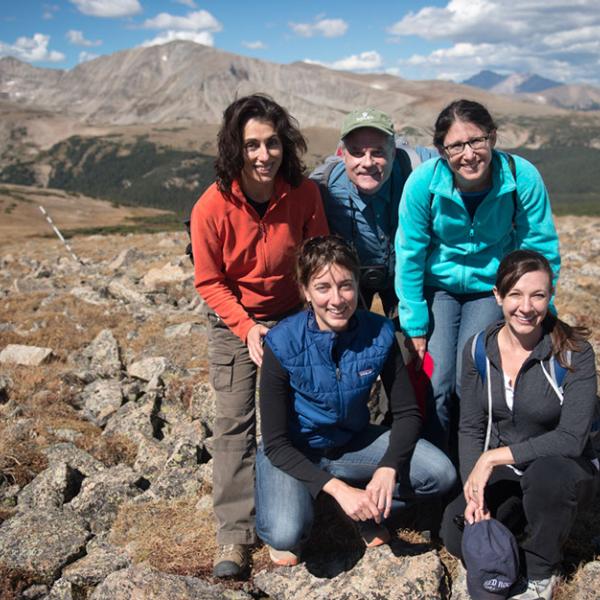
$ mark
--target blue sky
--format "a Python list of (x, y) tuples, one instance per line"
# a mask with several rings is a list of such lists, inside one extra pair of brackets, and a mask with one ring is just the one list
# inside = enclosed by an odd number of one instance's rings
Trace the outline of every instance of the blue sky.
[(386, 72), (410, 79), (449, 79), (460, 81), (486, 68), (502, 72), (531, 72), (567, 83), (582, 82), (600, 85), (600, 0), (419, 0), (415, 1), (351, 0), (305, 1), (290, 3), (277, 1), (177, 0), (61, 0), (1, 0), (0, 31), (0, 56), (12, 55), (37, 66), (67, 69), (98, 56), (146, 44), (162, 43), (174, 39), (186, 39), (213, 46), (218, 49), (280, 63), (307, 60), (339, 69), (360, 72)]

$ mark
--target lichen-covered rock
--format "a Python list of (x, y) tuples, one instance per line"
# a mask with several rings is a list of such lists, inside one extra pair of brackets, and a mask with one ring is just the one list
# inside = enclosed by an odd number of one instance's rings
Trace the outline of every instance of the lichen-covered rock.
[(215, 412), (215, 400), (214, 391), (208, 383), (199, 383), (194, 386), (191, 400), (190, 409), (190, 415), (192, 419), (198, 419), (206, 425), (211, 432), (214, 428)]
[(30, 346), (18, 344), (8, 344), (0, 353), (0, 363), (15, 364), (25, 366), (37, 366), (42, 364), (48, 360), (52, 354), (52, 348), (47, 348), (34, 346)]
[(74, 469), (80, 471), (83, 475), (88, 476), (103, 470), (105, 468), (102, 462), (101, 462), (83, 450), (74, 445), (72, 442), (62, 442), (53, 445), (43, 450), (48, 460), (49, 464), (56, 464), (65, 463)]
[(205, 581), (193, 577), (179, 576), (162, 573), (144, 564), (140, 564), (111, 574), (98, 586), (90, 596), (90, 600), (130, 600), (134, 599), (146, 600), (251, 600), (251, 596), (242, 591), (228, 590), (219, 584), (212, 585)]
[(145, 295), (134, 289), (134, 284), (128, 280), (124, 279), (112, 279), (108, 285), (107, 290), (110, 296), (118, 300), (136, 305), (145, 305), (149, 304), (149, 301)]
[(161, 376), (169, 366), (167, 359), (161, 356), (154, 357), (148, 357), (130, 364), (127, 368), (127, 373), (130, 377), (134, 377), (146, 381), (150, 381), (154, 378)]
[(90, 476), (84, 480), (79, 494), (72, 499), (70, 506), (77, 514), (85, 518), (94, 534), (108, 530), (114, 521), (120, 504), (142, 493), (139, 481), (141, 477), (131, 468), (121, 464)]
[(150, 269), (143, 278), (143, 282), (146, 287), (151, 290), (155, 290), (164, 289), (168, 284), (177, 283), (181, 283), (193, 280), (194, 274), (192, 269), (184, 268), (180, 265), (176, 264), (167, 264), (162, 267)]
[(92, 371), (96, 375), (104, 377), (113, 377), (118, 375), (122, 368), (118, 343), (110, 329), (103, 329), (92, 342), (79, 353), (75, 354), (71, 359), (82, 368)]
[(176, 324), (166, 327), (164, 332), (165, 338), (179, 338), (186, 337), (194, 333), (206, 333), (206, 326), (192, 321), (193, 322), (188, 322)]
[(63, 567), (84, 553), (89, 531), (83, 518), (67, 510), (46, 510), (40, 511), (31, 511), (12, 517), (0, 525), (0, 565), (7, 568), (24, 570), (32, 572), (39, 583), (50, 583), (56, 579)]
[(600, 588), (600, 561), (594, 561), (586, 564), (577, 574), (575, 578), (569, 587), (569, 597), (579, 600), (597, 600)]
[(466, 570), (460, 561), (456, 564), (456, 569), (452, 575), (451, 594), (450, 596), (451, 600), (470, 600), (470, 595), (468, 591), (466, 579)]
[(398, 542), (393, 547), (385, 546), (366, 550), (362, 557), (348, 555), (331, 557), (320, 557), (312, 563), (302, 563), (296, 567), (277, 569), (273, 571), (262, 571), (255, 576), (254, 583), (273, 600), (290, 600), (300, 598), (304, 600), (416, 600), (441, 598), (440, 585), (443, 575), (443, 567), (439, 558), (435, 552), (431, 551), (414, 556), (406, 554), (407, 547)]
[(48, 595), (44, 600), (79, 600), (82, 596), (77, 588), (70, 582), (61, 577), (54, 584)]
[(61, 509), (64, 503), (70, 501), (78, 492), (85, 476), (81, 472), (65, 463), (53, 463), (23, 488), (18, 497), (18, 507), (20, 511), (35, 509), (39, 510), (54, 509)]
[(121, 569), (131, 566), (131, 560), (127, 553), (122, 549), (112, 545), (102, 535), (91, 540), (88, 544), (86, 549), (87, 555), (64, 568), (62, 574), (63, 578), (69, 582), (78, 586), (85, 587), (95, 586), (101, 582), (110, 574)]
[(155, 417), (156, 413), (155, 406), (156, 400), (153, 398), (148, 398), (145, 396), (138, 402), (129, 402), (120, 407), (108, 420), (104, 429), (103, 435), (107, 435), (122, 434), (138, 445), (146, 438), (150, 438), (154, 437), (155, 431)]
[(158, 499), (169, 500), (180, 498), (187, 496), (196, 496), (202, 491), (205, 486), (201, 471), (198, 466), (192, 466), (182, 467), (173, 466), (169, 467), (165, 467), (156, 477), (152, 483), (151, 487), (141, 496), (136, 501), (141, 502)]
[(33, 600), (38, 599), (46, 595), (48, 591), (48, 587), (44, 584), (35, 584), (23, 591), (21, 597), (25, 600)]
[(145, 438), (140, 441), (135, 462), (133, 467), (136, 472), (152, 481), (164, 467), (169, 457), (169, 452), (167, 447), (157, 440), (153, 438)]
[(119, 409), (123, 402), (123, 397), (121, 387), (119, 381), (114, 379), (108, 380), (100, 379), (91, 383), (85, 387), (81, 395), (81, 404), (83, 408), (83, 415), (89, 420), (100, 427), (105, 426), (109, 418)]

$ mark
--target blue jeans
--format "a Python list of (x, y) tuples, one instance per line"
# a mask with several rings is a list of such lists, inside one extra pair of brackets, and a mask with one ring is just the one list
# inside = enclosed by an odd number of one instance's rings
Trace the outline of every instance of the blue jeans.
[[(258, 536), (267, 544), (279, 550), (297, 551), (309, 536), (314, 517), (313, 499), (306, 485), (273, 465), (260, 446), (256, 458), (256, 528)], [(392, 511), (403, 508), (411, 501), (428, 499), (448, 492), (454, 484), (456, 475), (453, 465), (443, 453), (425, 440), (418, 440), (410, 461), (398, 475), (398, 480), (393, 495)], [(320, 468), (356, 487), (365, 487), (378, 467), (389, 445), (389, 430), (383, 426), (370, 425), (344, 448), (344, 453), (336, 459), (322, 458), (312, 461)]]
[(428, 304), (430, 322), (427, 349), (433, 360), (434, 367), (430, 393), (427, 400), (424, 437), (446, 452), (448, 448), (450, 418), (454, 394), (460, 397), (460, 381), (462, 366), (462, 354), (465, 343), (472, 336), (492, 323), (502, 319), (502, 313), (492, 293), (462, 294), (452, 294), (443, 290), (431, 288), (425, 288), (424, 296)]

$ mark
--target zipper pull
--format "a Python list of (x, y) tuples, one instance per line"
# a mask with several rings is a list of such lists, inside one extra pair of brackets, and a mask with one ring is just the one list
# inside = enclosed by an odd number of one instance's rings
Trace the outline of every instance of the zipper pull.
[(337, 381), (340, 381), (341, 379), (341, 372), (339, 366), (336, 366), (336, 377)]

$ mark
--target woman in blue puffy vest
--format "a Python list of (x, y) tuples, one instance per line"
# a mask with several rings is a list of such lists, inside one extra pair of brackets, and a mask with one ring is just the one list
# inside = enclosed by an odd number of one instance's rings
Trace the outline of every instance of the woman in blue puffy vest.
[[(393, 509), (411, 500), (429, 498), (449, 491), (455, 480), (455, 469), (443, 453), (419, 437), (421, 417), (396, 339), (392, 322), (380, 315), (357, 309), (359, 266), (355, 251), (338, 236), (311, 238), (302, 245), (297, 266), (297, 278), (308, 309), (280, 322), (266, 335), (260, 386), (262, 445), (258, 453), (256, 467), (256, 527), (259, 535), (267, 545), (272, 561), (280, 565), (295, 565), (312, 526), (314, 499), (322, 492), (331, 495), (350, 518), (357, 522), (366, 545), (373, 546), (388, 542), (390, 535), (384, 524)], [(391, 429), (370, 424), (367, 404), (372, 385), (380, 374), (388, 395), (393, 419)]]

